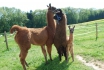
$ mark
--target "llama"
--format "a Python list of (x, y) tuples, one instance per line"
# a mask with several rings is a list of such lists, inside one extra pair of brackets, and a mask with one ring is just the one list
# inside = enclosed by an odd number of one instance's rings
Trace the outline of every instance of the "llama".
[(47, 56), (46, 52), (45, 45), (47, 46), (47, 50), (49, 54), (50, 60), (52, 60), (51, 55), (51, 45), (52, 47), (54, 33), (50, 33), (53, 32), (54, 32), (54, 28), (52, 28), (52, 24), (55, 24), (54, 19), (50, 19), (53, 18), (54, 14), (53, 12), (57, 9), (54, 7), (49, 6), (48, 9), (48, 13), (51, 13), (46, 15), (48, 16), (49, 15), (48, 19), (47, 17), (48, 23), (48, 25), (42, 28), (32, 28), (22, 27), (17, 25), (13, 25), (11, 29), (10, 28), (10, 33), (14, 33), (12, 32), (17, 31), (16, 35), (15, 36), (15, 40), (18, 45), (19, 45), (20, 51), (19, 58), (20, 56), (20, 61), (24, 70), (26, 70), (26, 66), (28, 66), (28, 65), (25, 59), (28, 53), (29, 48), (30, 50), (31, 44), (36, 45), (40, 45), (45, 58), (46, 64), (47, 62)]
[[(67, 43), (68, 49), (66, 50), (69, 50), (71, 54), (72, 59), (74, 62), (74, 54), (73, 47), (74, 49), (73, 44), (73, 35), (75, 26), (74, 25), (72, 29), (70, 26), (68, 26), (70, 33), (69, 37), (67, 37)], [(68, 55), (70, 54), (68, 53), (67, 53)]]
[(48, 23), (47, 27), (48, 37), (49, 35), (46, 45), (48, 50), (47, 50), (50, 56), (51, 61), (52, 60), (51, 55), (52, 48), (53, 40), (55, 34), (56, 26), (56, 21), (53, 19), (55, 11), (56, 11), (56, 8), (52, 6), (51, 5), (50, 3), (49, 6), (47, 4), (48, 9), (47, 16), (47, 23)]
[(28, 53), (29, 48), (30, 50), (31, 44), (36, 45), (40, 45), (46, 61), (47, 62), (46, 54), (45, 45), (47, 41), (48, 37), (48, 33), (46, 29), (48, 27), (40, 28), (33, 28), (21, 27), (17, 25), (13, 25), (10, 31), (10, 33), (13, 33), (16, 29), (17, 32), (15, 36), (15, 40), (18, 45), (19, 45), (20, 51), (19, 58), (20, 56), (20, 61), (24, 69), (25, 70), (26, 70), (25, 64), (27, 66), (28, 66), (26, 61), (25, 60), (26, 57)]
[(66, 50), (67, 46), (66, 35), (66, 27), (67, 19), (65, 13), (64, 15), (61, 9), (57, 9), (57, 11), (54, 17), (54, 18), (56, 21), (57, 22), (55, 35), (54, 38), (54, 44), (56, 48), (59, 55), (59, 58), (61, 62), (61, 57), (64, 53), (65, 59), (66, 61), (68, 59), (67, 54), (67, 48)]

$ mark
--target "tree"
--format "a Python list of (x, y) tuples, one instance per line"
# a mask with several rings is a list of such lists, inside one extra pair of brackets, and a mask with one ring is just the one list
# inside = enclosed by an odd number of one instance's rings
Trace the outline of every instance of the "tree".
[(12, 25), (17, 24), (22, 26), (24, 22), (27, 18), (26, 19), (26, 14), (20, 10), (18, 9), (5, 7), (1, 7), (3, 8), (0, 8), (0, 12), (2, 15), (0, 18), (0, 32), (9, 31), (9, 29), (10, 29)]

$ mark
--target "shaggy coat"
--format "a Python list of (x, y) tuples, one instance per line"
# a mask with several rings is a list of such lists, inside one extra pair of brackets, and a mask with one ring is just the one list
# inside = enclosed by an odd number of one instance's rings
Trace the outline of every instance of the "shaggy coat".
[(54, 14), (53, 12), (57, 9), (55, 7), (51, 7), (51, 4), (49, 4), (48, 9), (47, 15), (47, 19), (48, 23), (46, 27), (40, 28), (32, 28), (22, 27), (17, 25), (13, 25), (11, 29), (10, 28), (10, 33), (14, 33), (12, 32), (17, 31), (16, 35), (15, 36), (15, 40), (18, 45), (19, 45), (20, 49), (20, 55), (19, 55), (21, 63), (24, 69), (25, 70), (26, 70), (25, 64), (27, 67), (28, 65), (25, 60), (26, 57), (29, 49), (30, 49), (31, 45), (31, 44), (36, 45), (40, 45), (45, 58), (46, 64), (47, 62), (47, 56), (46, 52), (45, 45), (47, 46), (47, 51), (49, 55), (50, 59), (51, 60), (52, 60), (51, 53), (53, 41), (54, 36), (55, 32), (55, 27), (56, 27), (55, 23), (56, 25), (54, 18), (53, 20)]
[(66, 49), (67, 45), (66, 36), (66, 29), (67, 19), (65, 14), (63, 14), (61, 9), (58, 9), (56, 15), (55, 14), (54, 18), (57, 22), (55, 35), (54, 40), (54, 44), (56, 48), (59, 55), (59, 59), (61, 60), (61, 56), (64, 54), (66, 60), (67, 60)]
[(25, 64), (27, 66), (28, 66), (25, 60), (26, 57), (28, 53), (29, 48), (30, 50), (31, 44), (36, 45), (40, 45), (42, 49), (42, 51), (44, 55), (46, 62), (47, 62), (46, 54), (45, 45), (47, 41), (48, 37), (48, 33), (46, 29), (47, 29), (47, 27), (41, 28), (35, 28), (37, 29), (33, 28), (21, 27), (17, 25), (13, 25), (11, 29), (10, 28), (10, 33), (14, 33), (12, 32), (17, 31), (16, 35), (15, 36), (15, 40), (18, 45), (19, 45), (20, 51), (20, 55), (19, 55), (21, 63), (24, 69), (25, 70), (26, 70)]

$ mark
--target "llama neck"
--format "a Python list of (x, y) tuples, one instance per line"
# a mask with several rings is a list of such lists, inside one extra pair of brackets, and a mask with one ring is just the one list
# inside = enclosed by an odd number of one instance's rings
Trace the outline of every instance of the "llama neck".
[(69, 40), (70, 43), (74, 42), (73, 41), (73, 33), (70, 33)]
[(55, 25), (55, 20), (53, 18), (54, 14), (50, 11), (48, 11), (47, 14), (47, 22), (48, 22), (47, 26), (53, 29), (55, 29), (56, 23)]

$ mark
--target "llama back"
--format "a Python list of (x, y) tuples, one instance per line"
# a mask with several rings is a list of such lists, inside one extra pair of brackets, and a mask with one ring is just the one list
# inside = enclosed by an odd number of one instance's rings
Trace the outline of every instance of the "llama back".
[(11, 29), (10, 28), (10, 33), (13, 33), (15, 31), (19, 31), (20, 30), (20, 26), (16, 25), (13, 25)]

